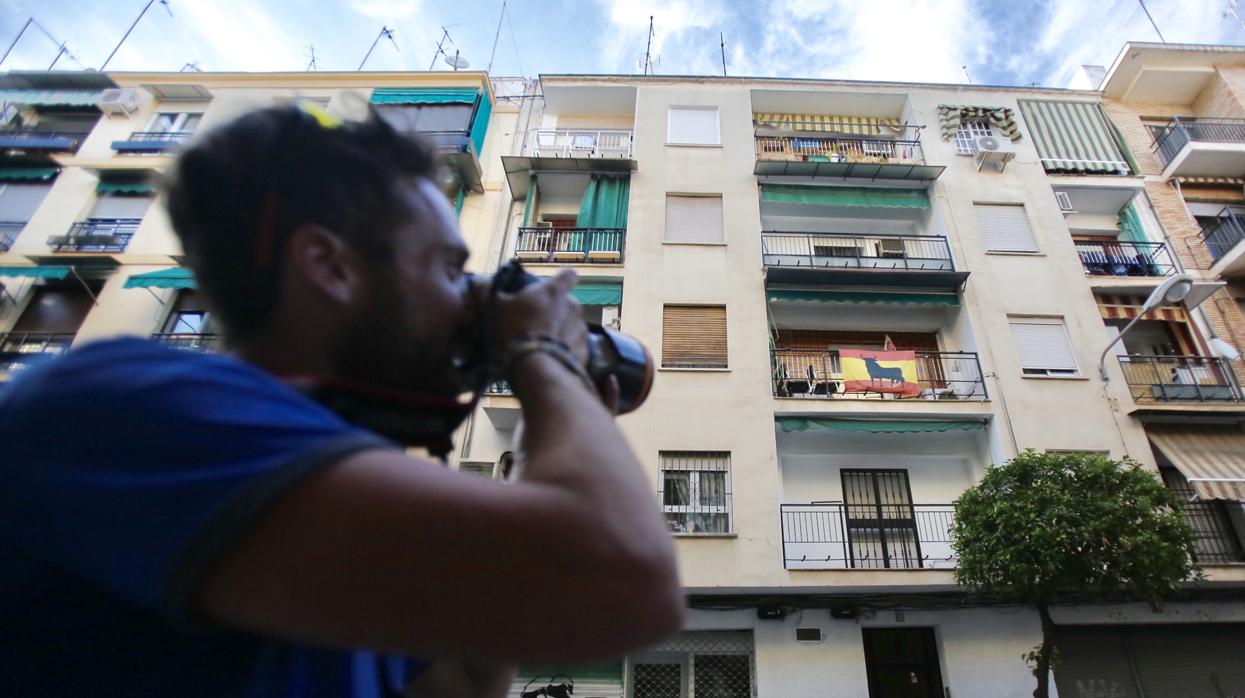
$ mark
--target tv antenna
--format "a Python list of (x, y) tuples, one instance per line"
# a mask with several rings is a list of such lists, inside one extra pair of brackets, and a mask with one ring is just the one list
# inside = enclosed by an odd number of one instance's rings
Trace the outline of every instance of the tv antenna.
[(400, 52), (394, 36), (394, 30), (389, 28), (385, 24), (382, 28), (361, 62), (356, 70), (361, 71), (366, 62), (379, 42), (381, 38), (386, 38), (390, 40), (396, 51)]
[(310, 55), (310, 59), (305, 71), (316, 71), (317, 67), (317, 59), (315, 47), (312, 43), (308, 47)]
[(1223, 13), (1222, 17), (1226, 18), (1230, 16), (1245, 30), (1245, 21), (1243, 21), (1237, 10), (1237, 0), (1227, 0), (1227, 8)]
[(652, 41), (654, 34), (654, 29), (653, 16), (650, 16), (650, 23), (647, 38), (646, 50), (643, 65), (643, 74), (648, 76), (654, 67), (652, 61), (651, 50)]
[(727, 77), (727, 65), (732, 62), (733, 58), (727, 51), (725, 48), (724, 39), (724, 34), (720, 32), (720, 47), (721, 53), (722, 73), (723, 77)]
[[(157, 0), (153, 0), (149, 0), (137, 17), (127, 30), (117, 45), (98, 70), (103, 71), (129, 36), (135, 27), (149, 9)], [(169, 0), (158, 0), (158, 1), (168, 12), (170, 17), (174, 16), (169, 5)]]
[(202, 68), (200, 66), (200, 61), (186, 62), (178, 72), (184, 72), (188, 71), (195, 72), (202, 72)]
[(1138, 0), (1139, 3), (1159, 38), (1162, 43), (1166, 43), (1166, 41), (1154, 20), (1144, 2), (1144, 0)]
[(507, 0), (503, 0), (502, 5), (501, 12), (494, 38), (494, 41), (490, 55), (490, 59), (485, 72), (491, 72), (499, 36), (503, 21), (506, 15)]
[(439, 56), (449, 60), (449, 57), (444, 48), (446, 44), (453, 45), (453, 42), (446, 27), (442, 26), (443, 33), (441, 38), (438, 42), (432, 61), (430, 63), (428, 70), (432, 71), (436, 64), (436, 61)]
[(966, 79), (969, 84), (973, 84), (971, 76), (968, 70), (966, 65), (962, 65), (962, 70), (964, 75)]

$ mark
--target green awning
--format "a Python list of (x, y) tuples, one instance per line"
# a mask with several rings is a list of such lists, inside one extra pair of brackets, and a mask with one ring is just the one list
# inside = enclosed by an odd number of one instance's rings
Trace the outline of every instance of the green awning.
[(959, 298), (957, 294), (937, 293), (894, 293), (863, 291), (786, 290), (769, 290), (767, 296), (770, 301), (817, 302), (822, 303), (874, 303), (907, 305), (912, 304), (959, 306)]
[(983, 429), (985, 425), (984, 420), (889, 420), (797, 417), (780, 417), (776, 419), (781, 432), (788, 433), (815, 430), (838, 432), (873, 433), (932, 433), (954, 431), (970, 431)]
[(0, 181), (30, 180), (39, 181), (46, 181), (55, 177), (60, 172), (58, 168), (8, 167), (4, 167), (0, 169)]
[(67, 266), (0, 266), (0, 277), (20, 277), (54, 279), (63, 279), (70, 273), (71, 268)]
[(1128, 173), (1130, 169), (1124, 155), (1117, 144), (1107, 117), (1101, 105), (1097, 103), (1032, 100), (1020, 100), (1019, 104), (1042, 164), (1047, 171), (1060, 172), (1112, 172)]
[(182, 267), (175, 267), (130, 275), (124, 284), (124, 288), (137, 288), (192, 289), (197, 287), (193, 273), (190, 269)]
[(377, 104), (474, 104), (479, 95), (480, 91), (474, 88), (376, 88), (371, 95), (371, 102)]
[(0, 90), (0, 102), (15, 104), (39, 106), (70, 106), (83, 107), (96, 106), (100, 97), (100, 91), (96, 90), (25, 90), (12, 89), (8, 90)]
[(620, 305), (622, 298), (622, 283), (593, 283), (580, 283), (571, 291), (571, 295), (583, 305), (593, 306)]
[(155, 186), (151, 182), (140, 180), (102, 180), (97, 184), (96, 192), (100, 194), (129, 195), (146, 195), (154, 192)]
[(850, 187), (818, 187), (810, 186), (762, 184), (761, 198), (763, 202), (800, 204), (805, 205), (863, 207), (929, 209), (930, 205), (927, 192), (921, 189)]

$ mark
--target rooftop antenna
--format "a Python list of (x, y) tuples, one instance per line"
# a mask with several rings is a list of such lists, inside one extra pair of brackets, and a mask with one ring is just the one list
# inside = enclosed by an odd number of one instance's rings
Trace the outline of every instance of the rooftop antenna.
[(494, 41), (490, 55), (490, 59), (487, 67), (485, 71), (491, 73), (491, 69), (493, 64), (502, 22), (505, 17), (507, 2), (507, 0), (503, 0), (502, 5), (501, 12), (494, 38)]
[(308, 46), (310, 54), (310, 59), (305, 71), (316, 71), (317, 67), (317, 59), (314, 45), (312, 44)]
[(644, 60), (643, 71), (643, 75), (649, 75), (653, 67), (651, 57), (651, 46), (654, 33), (654, 29), (653, 16), (650, 16), (650, 23), (647, 40), (646, 51)]
[(1138, 0), (1138, 1), (1159, 38), (1162, 43), (1166, 43), (1165, 39), (1147, 8), (1143, 0)]
[(437, 45), (433, 58), (428, 69), (430, 72), (435, 67), (438, 56), (448, 57), (444, 49), (446, 42), (453, 46), (453, 42), (446, 27), (442, 26), (443, 34)]
[(1237, 0), (1228, 0), (1227, 4), (1227, 8), (1223, 14), (1222, 17), (1226, 18), (1230, 16), (1233, 17), (1240, 26), (1245, 30), (1245, 23), (1240, 16), (1237, 10)]
[(727, 76), (727, 66), (730, 60), (724, 46), (724, 34), (720, 31), (720, 46), (723, 78)]
[(67, 55), (76, 63), (82, 65), (77, 56), (70, 51), (67, 47), (67, 43), (59, 41), (44, 27), (36, 20), (31, 16), (24, 24), (18, 34), (0, 58), (0, 65), (4, 62), (29, 27), (33, 26), (51, 41), (58, 46), (58, 52), (48, 70), (52, 70), (62, 55)]
[(966, 65), (962, 65), (962, 70), (969, 84), (973, 84), (971, 77)]
[(395, 50), (400, 52), (394, 36), (394, 30), (389, 28), (385, 24), (382, 28), (371, 46), (356, 70), (361, 71), (364, 65), (372, 53), (381, 38), (388, 38), (394, 46)]
[[(98, 70), (103, 71), (129, 36), (135, 27), (149, 9), (157, 0), (149, 0), (137, 17), (127, 30), (117, 45)], [(163, 5), (171, 17), (173, 16), (169, 4), (169, 0), (158, 0), (160, 4)]]
[(192, 62), (188, 62), (183, 65), (179, 72), (184, 72), (188, 71), (195, 72), (202, 72), (202, 68), (199, 66), (200, 61), (194, 61)]

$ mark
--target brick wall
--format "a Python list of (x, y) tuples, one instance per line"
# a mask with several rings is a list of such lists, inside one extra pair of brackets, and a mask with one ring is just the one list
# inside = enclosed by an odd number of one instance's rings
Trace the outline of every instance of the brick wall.
[(1220, 68), (1192, 105), (1192, 113), (1198, 117), (1245, 118), (1245, 108), (1241, 98), (1245, 93), (1241, 88), (1245, 88), (1245, 73), (1235, 68)]
[(1178, 105), (1146, 103), (1123, 103), (1113, 100), (1105, 100), (1104, 107), (1112, 121), (1120, 131), (1129, 149), (1137, 162), (1142, 174), (1157, 175), (1162, 172), (1162, 163), (1153, 149), (1154, 141), (1149, 130), (1142, 122), (1142, 118), (1168, 118), (1176, 116), (1187, 116), (1192, 112), (1190, 107)]

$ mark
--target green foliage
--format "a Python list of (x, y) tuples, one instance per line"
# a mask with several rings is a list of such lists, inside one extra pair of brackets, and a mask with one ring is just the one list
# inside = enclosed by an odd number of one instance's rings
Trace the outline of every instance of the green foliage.
[(973, 590), (1008, 595), (1033, 605), (1049, 606), (1062, 596), (1101, 600), (1139, 600), (1156, 604), (1173, 593), (1182, 581), (1197, 578), (1198, 571), (1191, 561), (1192, 532), (1178, 508), (1179, 500), (1151, 473), (1129, 458), (1120, 463), (1102, 455), (1083, 453), (1038, 453), (1029, 449), (1006, 464), (989, 469), (982, 481), (958, 498), (951, 540), (959, 555), (956, 580)]

